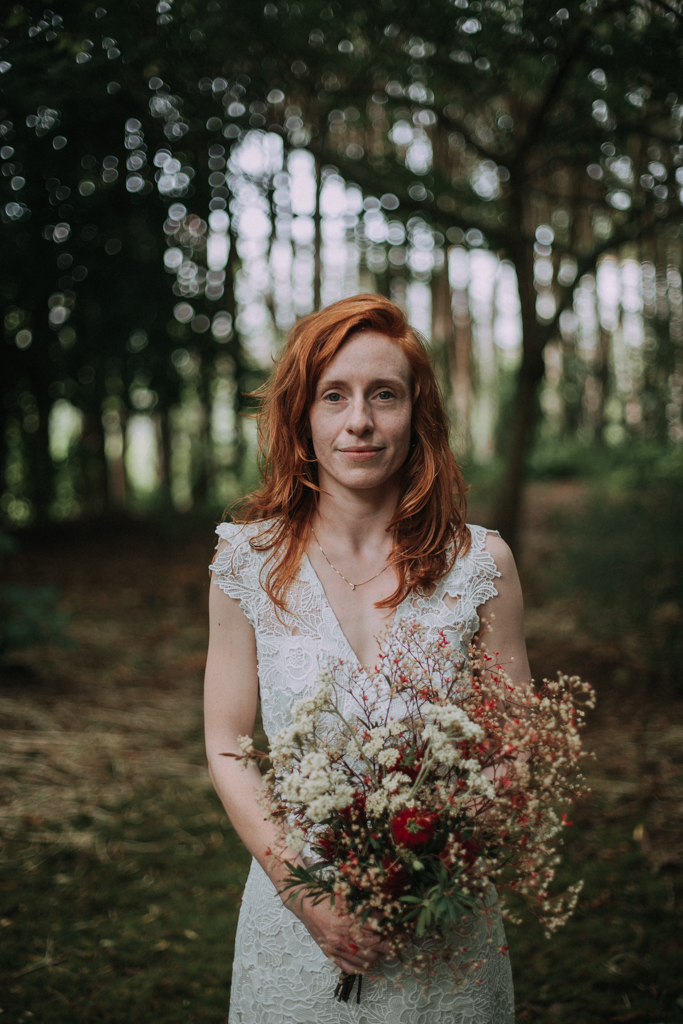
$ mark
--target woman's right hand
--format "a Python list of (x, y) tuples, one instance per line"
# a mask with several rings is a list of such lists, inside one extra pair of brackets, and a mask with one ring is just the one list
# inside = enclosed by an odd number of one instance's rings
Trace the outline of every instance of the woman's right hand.
[(362, 974), (375, 964), (381, 956), (391, 952), (391, 948), (370, 925), (360, 926), (350, 915), (338, 915), (327, 900), (314, 904), (312, 899), (297, 897), (294, 901), (286, 903), (304, 924), (314, 940), (328, 958), (347, 974)]

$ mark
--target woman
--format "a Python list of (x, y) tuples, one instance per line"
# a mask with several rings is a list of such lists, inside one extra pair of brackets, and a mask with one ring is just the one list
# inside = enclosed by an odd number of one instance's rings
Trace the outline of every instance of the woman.
[[(210, 598), (211, 633), (206, 675), (206, 738), (211, 778), (235, 828), (254, 857), (239, 916), (229, 1024), (511, 1024), (514, 1015), (511, 976), (499, 916), (483, 911), (469, 928), (466, 956), (482, 959), (483, 967), (466, 987), (454, 995), (448, 969), (424, 994), (416, 983), (392, 984), (392, 966), (378, 962), (387, 950), (377, 933), (306, 899), (292, 903), (278, 896), (292, 851), (273, 863), (276, 836), (259, 803), (260, 775), (253, 765), (246, 770), (220, 752), (238, 750), (238, 736), (253, 733), (259, 695), (265, 730), (270, 736), (287, 724), (293, 703), (315, 689), (320, 657), (331, 656), (374, 666), (387, 632), (406, 614), (433, 630), (444, 629), (461, 648), (477, 633), (481, 615), (493, 624), (486, 645), (499, 652), (516, 678), (528, 678), (519, 583), (510, 550), (496, 534), (464, 525), (464, 483), (448, 446), (448, 421), (428, 355), (399, 308), (380, 296), (359, 294), (311, 315), (295, 325), (273, 376), (262, 392), (263, 483), (242, 508), (239, 523), (221, 523)], [(356, 974), (370, 968), (360, 1005), (335, 1003), (332, 997), (339, 971)]]

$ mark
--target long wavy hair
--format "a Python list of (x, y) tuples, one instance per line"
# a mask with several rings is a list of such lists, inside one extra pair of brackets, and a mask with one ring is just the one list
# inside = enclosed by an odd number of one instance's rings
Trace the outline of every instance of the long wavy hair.
[(317, 466), (310, 439), (309, 413), (321, 374), (345, 342), (360, 330), (372, 330), (386, 335), (403, 348), (412, 372), (413, 397), (410, 452), (400, 474), (400, 491), (396, 511), (387, 529), (393, 533), (394, 545), (390, 561), (398, 577), (397, 588), (376, 607), (396, 608), (411, 591), (433, 585), (449, 571), (458, 555), (467, 551), (471, 540), (465, 522), (465, 484), (449, 445), (449, 422), (427, 349), (398, 306), (377, 294), (361, 294), (335, 303), (298, 321), (291, 331), (271, 378), (252, 395), (259, 399), (259, 463), (263, 484), (248, 496), (232, 517), (238, 523), (273, 521), (250, 542), (255, 550), (272, 551), (263, 568), (261, 584), (279, 609), (287, 611), (286, 595), (302, 561), (320, 491)]

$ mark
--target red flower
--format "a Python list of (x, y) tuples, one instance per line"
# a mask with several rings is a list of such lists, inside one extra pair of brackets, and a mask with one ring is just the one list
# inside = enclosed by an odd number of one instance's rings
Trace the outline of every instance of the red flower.
[(391, 825), (393, 836), (396, 842), (411, 848), (416, 848), (425, 845), (433, 836), (437, 819), (437, 814), (422, 812), (415, 808), (406, 808), (392, 819)]
[(338, 850), (338, 838), (332, 830), (328, 829), (317, 838), (316, 845), (325, 857), (330, 860), (334, 858)]
[(421, 755), (417, 754), (414, 758), (412, 764), (408, 764), (406, 760), (406, 750), (399, 750), (399, 756), (395, 764), (390, 768), (386, 769), (386, 774), (388, 775), (399, 772), (408, 776), (413, 782), (416, 779), (422, 766)]
[(397, 896), (406, 890), (407, 876), (404, 870), (400, 864), (387, 855), (382, 859), (382, 866), (385, 873), (384, 888), (384, 892), (387, 897), (392, 898)]

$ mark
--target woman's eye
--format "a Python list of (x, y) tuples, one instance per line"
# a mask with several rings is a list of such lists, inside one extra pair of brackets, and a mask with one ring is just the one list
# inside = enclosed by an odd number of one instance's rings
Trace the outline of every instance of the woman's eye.
[(390, 399), (394, 397), (393, 393), (390, 391), (384, 390), (386, 391), (381, 391), (378, 395), (379, 398), (385, 400)]
[(338, 403), (341, 399), (342, 396), (338, 393), (329, 393), (325, 396), (325, 400), (334, 403)]

